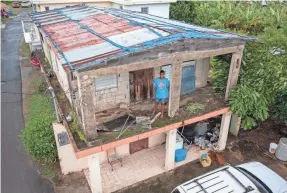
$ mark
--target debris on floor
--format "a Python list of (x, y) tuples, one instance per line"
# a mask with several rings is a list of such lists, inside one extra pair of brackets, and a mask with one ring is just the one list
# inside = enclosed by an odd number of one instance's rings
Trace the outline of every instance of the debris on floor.
[(208, 121), (203, 121), (196, 124), (189, 125), (179, 129), (179, 133), (187, 140), (184, 140), (189, 142), (190, 143), (186, 145), (192, 144), (197, 145), (203, 150), (208, 149), (213, 151), (217, 151), (218, 149), (218, 142), (220, 130), (220, 119), (216, 118), (215, 119), (211, 119)]

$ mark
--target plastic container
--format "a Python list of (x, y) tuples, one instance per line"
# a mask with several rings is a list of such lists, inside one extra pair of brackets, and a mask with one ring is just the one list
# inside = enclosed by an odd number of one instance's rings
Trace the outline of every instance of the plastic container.
[(208, 156), (204, 159), (200, 159), (200, 162), (203, 167), (207, 167), (210, 166), (212, 161), (210, 157)]
[(270, 143), (269, 150), (270, 153), (274, 154), (278, 145), (275, 143)]
[(183, 148), (184, 150), (188, 152), (191, 147), (191, 144), (184, 143)]
[(176, 151), (178, 149), (182, 149), (183, 147), (183, 141), (182, 137), (177, 134), (176, 139)]
[(187, 152), (183, 149), (179, 149), (175, 151), (175, 162), (180, 162), (185, 160), (186, 158)]
[(287, 138), (281, 138), (275, 153), (275, 155), (279, 160), (283, 161), (287, 161)]

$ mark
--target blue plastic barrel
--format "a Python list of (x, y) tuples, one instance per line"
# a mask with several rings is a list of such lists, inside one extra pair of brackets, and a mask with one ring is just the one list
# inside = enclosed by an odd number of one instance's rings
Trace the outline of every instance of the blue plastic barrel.
[(175, 152), (175, 162), (177, 162), (184, 161), (186, 158), (187, 152), (183, 149), (177, 149)]

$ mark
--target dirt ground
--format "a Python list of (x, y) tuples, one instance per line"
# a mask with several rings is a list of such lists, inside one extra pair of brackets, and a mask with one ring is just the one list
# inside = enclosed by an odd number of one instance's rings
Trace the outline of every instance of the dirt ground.
[(59, 182), (55, 187), (55, 192), (58, 193), (88, 193), (92, 192), (90, 191), (88, 183), (85, 177), (83, 172), (76, 172), (78, 173), (74, 173), (64, 176), (58, 176)]
[[(287, 163), (284, 163), (278, 160), (272, 155), (268, 153), (269, 144), (272, 142), (278, 143), (281, 136), (279, 132), (281, 126), (276, 124), (272, 121), (268, 120), (262, 124), (256, 129), (249, 131), (245, 132), (241, 132), (238, 138), (233, 136), (229, 136), (229, 140), (227, 144), (227, 147), (223, 154), (227, 163), (234, 165), (251, 161), (257, 161), (263, 163), (269, 167), (281, 176), (287, 180)], [(199, 162), (192, 162), (194, 163), (189, 163), (174, 170), (151, 178), (139, 183), (129, 187), (123, 189), (116, 192), (117, 193), (166, 193), (171, 192), (174, 188), (182, 183), (207, 172), (214, 169), (218, 167), (216, 163), (213, 162), (211, 166), (207, 168), (203, 168)]]

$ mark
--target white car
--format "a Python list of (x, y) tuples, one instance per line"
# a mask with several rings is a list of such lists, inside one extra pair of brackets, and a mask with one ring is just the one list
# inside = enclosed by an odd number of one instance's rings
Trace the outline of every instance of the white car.
[(31, 2), (29, 1), (22, 1), (21, 6), (22, 7), (31, 7)]
[(180, 185), (173, 190), (172, 193), (248, 193), (287, 193), (287, 181), (285, 180), (273, 171), (264, 165), (258, 162), (250, 162), (245, 164), (239, 165), (235, 167), (229, 166), (225, 166), (193, 179)]

